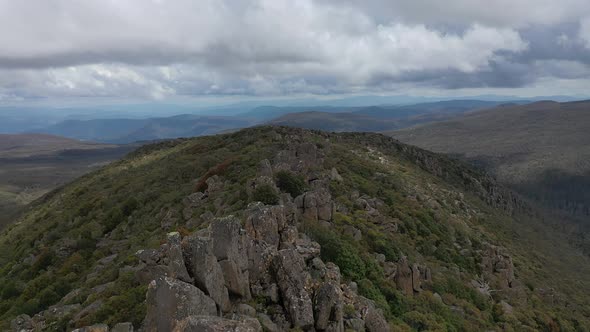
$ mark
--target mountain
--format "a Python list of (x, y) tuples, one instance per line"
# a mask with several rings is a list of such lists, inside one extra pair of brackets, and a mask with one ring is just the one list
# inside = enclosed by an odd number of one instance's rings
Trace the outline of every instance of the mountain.
[(35, 134), (0, 134), (0, 228), (12, 221), (16, 214), (27, 204), (48, 192), (86, 173), (97, 169), (111, 161), (118, 159), (138, 146), (121, 146), (82, 142), (58, 136)]
[(268, 124), (338, 132), (352, 131), (371, 132), (385, 131), (409, 127), (419, 124), (447, 120), (465, 113), (501, 104), (501, 102), (473, 100), (452, 100), (429, 103), (424, 103), (402, 106), (378, 106), (358, 107), (341, 109), (335, 108), (330, 108), (331, 112), (310, 111), (302, 112), (290, 112), (299, 109), (293, 108), (273, 108), (276, 114), (287, 113), (266, 123)]
[(433, 151), (453, 154), (483, 166), (505, 183), (531, 198), (549, 206), (555, 207), (586, 218), (590, 215), (590, 113), (590, 101), (560, 103), (549, 101), (544, 101), (521, 105), (507, 105), (453, 119), (449, 121), (429, 124), (390, 133), (394, 137), (404, 142), (422, 147)]
[(322, 130), (336, 132), (369, 131), (383, 131), (398, 127), (394, 121), (383, 120), (360, 114), (352, 113), (337, 113), (315, 112), (302, 112), (300, 113), (293, 113), (282, 116), (272, 120), (267, 124), (282, 126), (296, 127), (310, 129)]
[(582, 331), (590, 328), (590, 262), (526, 202), (482, 172), (456, 160), (407, 145), (381, 134), (357, 133), (336, 134), (292, 128), (264, 126), (246, 129), (234, 133), (160, 142), (144, 146), (120, 160), (80, 178), (33, 203), (19, 220), (0, 234), (0, 330), (46, 329), (60, 331), (89, 325), (91, 330), (131, 331), (131, 326), (148, 331), (276, 331), (288, 330), (427, 331)]
[(142, 119), (105, 119), (83, 120), (67, 120), (51, 126), (36, 130), (38, 132), (58, 135), (81, 140), (87, 140), (110, 143), (129, 143), (139, 141), (145, 141), (212, 134), (226, 130), (251, 126), (251, 121), (233, 117), (224, 117), (189, 115), (178, 115), (170, 117)]
[(417, 118), (421, 116), (428, 115), (447, 116), (459, 113), (463, 113), (480, 109), (488, 108), (502, 104), (507, 101), (494, 101), (472, 100), (451, 100), (447, 101), (440, 101), (428, 103), (422, 103), (409, 105), (382, 107), (376, 106), (364, 108), (353, 112), (355, 113), (382, 119), (394, 119)]

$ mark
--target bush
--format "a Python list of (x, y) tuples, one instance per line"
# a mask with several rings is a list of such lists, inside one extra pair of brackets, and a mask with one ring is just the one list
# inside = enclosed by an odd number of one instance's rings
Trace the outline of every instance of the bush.
[(287, 171), (279, 171), (276, 176), (277, 180), (277, 184), (278, 188), (285, 192), (289, 193), (292, 197), (296, 197), (302, 194), (305, 190), (305, 183), (302, 177), (296, 175), (291, 172)]
[(342, 239), (339, 235), (328, 229), (315, 225), (310, 225), (309, 232), (312, 238), (319, 243), (322, 249), (321, 252), (322, 259), (327, 262), (332, 262), (339, 266), (343, 275), (354, 280), (359, 280), (365, 277), (366, 271), (366, 267), (358, 249), (354, 247), (354, 245), (347, 241)]
[(258, 186), (253, 193), (253, 197), (252, 197), (254, 201), (259, 201), (267, 205), (275, 205), (279, 203), (279, 197), (277, 193), (273, 187), (269, 185), (266, 184)]

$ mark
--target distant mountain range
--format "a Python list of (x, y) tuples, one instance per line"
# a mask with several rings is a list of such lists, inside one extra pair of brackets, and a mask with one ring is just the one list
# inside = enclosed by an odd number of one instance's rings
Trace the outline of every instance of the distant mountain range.
[(409, 127), (418, 124), (449, 119), (468, 112), (499, 105), (506, 102), (471, 100), (455, 100), (400, 106), (375, 106), (348, 108), (343, 112), (322, 112), (318, 111), (291, 113), (284, 115), (270, 121), (270, 124), (336, 132), (351, 131), (377, 132)]
[(83, 140), (114, 143), (129, 143), (139, 141), (157, 140), (173, 138), (198, 136), (212, 134), (231, 129), (249, 127), (253, 122), (248, 120), (232, 117), (222, 117), (187, 115), (180, 115), (172, 117), (141, 119), (105, 119), (83, 120), (69, 120), (38, 130), (40, 132)]

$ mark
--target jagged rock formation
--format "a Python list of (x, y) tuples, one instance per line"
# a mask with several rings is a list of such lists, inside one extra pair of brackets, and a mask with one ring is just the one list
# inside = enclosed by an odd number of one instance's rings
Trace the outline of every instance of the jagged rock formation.
[[(330, 263), (325, 264), (319, 257), (320, 252), (319, 245), (298, 232), (295, 224), (289, 223), (283, 206), (266, 206), (256, 203), (249, 208), (250, 213), (244, 228), (236, 218), (231, 217), (215, 219), (208, 228), (184, 238), (179, 247), (179, 233), (169, 233), (168, 240), (157, 252), (162, 254), (159, 260), (152, 259), (144, 251), (137, 253), (145, 264), (137, 274), (142, 278), (149, 274), (152, 279), (147, 296), (148, 309), (145, 324), (145, 331), (262, 331), (262, 327), (255, 317), (261, 316), (264, 326), (285, 330), (291, 328), (322, 331), (344, 331), (344, 326), (364, 326), (367, 331), (389, 331), (388, 326), (381, 311), (369, 300), (362, 297), (345, 285), (340, 284), (341, 279), (338, 267)], [(272, 313), (264, 307), (243, 309), (253, 296), (272, 304)], [(344, 318), (343, 307), (348, 304), (355, 308), (359, 322), (350, 322)], [(182, 249), (182, 256), (177, 253), (178, 247)]]

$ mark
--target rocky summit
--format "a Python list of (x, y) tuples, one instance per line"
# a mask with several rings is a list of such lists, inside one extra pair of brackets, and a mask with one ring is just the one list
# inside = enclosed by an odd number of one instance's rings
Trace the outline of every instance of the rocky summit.
[(280, 127), (257, 127), (229, 134), (168, 141), (145, 146), (122, 160), (61, 187), (34, 203), (23, 216), (0, 235), (0, 329), (12, 331), (335, 331), (589, 331), (590, 304), (588, 299), (590, 263), (524, 200), (496, 183), (493, 178), (462, 163), (400, 142), (379, 134), (346, 133), (336, 134)]

